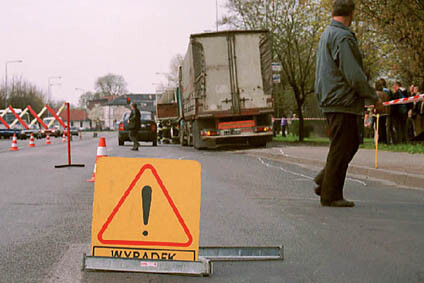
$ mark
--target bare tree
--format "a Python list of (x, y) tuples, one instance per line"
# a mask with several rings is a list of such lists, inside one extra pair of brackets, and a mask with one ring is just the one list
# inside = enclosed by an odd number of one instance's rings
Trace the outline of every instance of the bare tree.
[(99, 93), (94, 93), (90, 91), (88, 91), (80, 95), (78, 103), (78, 107), (86, 109), (88, 101), (95, 99), (97, 99), (101, 96), (100, 95)]
[(110, 73), (106, 75), (98, 78), (95, 83), (95, 87), (96, 91), (100, 94), (101, 97), (107, 96), (118, 95), (122, 95), (126, 93), (127, 91), (127, 83), (123, 77), (123, 76)]
[(88, 111), (88, 118), (92, 121), (96, 123), (96, 127), (101, 127), (102, 123), (103, 121), (104, 123), (104, 112), (103, 107), (99, 105), (95, 105), (92, 109)]
[[(44, 94), (37, 86), (33, 84), (21, 77), (13, 77), (11, 82), (9, 82), (8, 89), (9, 95), (8, 100), (8, 104), (9, 104), (16, 108), (20, 108), (24, 109), (29, 105), (36, 111), (40, 111), (46, 102), (46, 99)], [(0, 106), (4, 100), (5, 89), (3, 85), (0, 89), (1, 99)]]
[(176, 87), (178, 84), (178, 72), (179, 66), (181, 66), (183, 62), (184, 58), (183, 55), (179, 54), (177, 54), (171, 59), (169, 67), (169, 73), (166, 74), (166, 75), (168, 82), (168, 87)]

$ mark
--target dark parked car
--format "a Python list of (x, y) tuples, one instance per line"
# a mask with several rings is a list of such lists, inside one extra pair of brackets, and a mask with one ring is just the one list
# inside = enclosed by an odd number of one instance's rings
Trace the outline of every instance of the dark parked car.
[(24, 135), (24, 139), (30, 138), (31, 132), (35, 138), (39, 139), (42, 138), (41, 130), (38, 124), (34, 124), (28, 129), (23, 130), (22, 129), (21, 134)]
[[(151, 112), (144, 111), (140, 111), (141, 121), (141, 127), (138, 133), (138, 141), (152, 142), (153, 146), (157, 146), (157, 128), (156, 123), (153, 119), (153, 116)], [(123, 114), (122, 119), (119, 124), (118, 145), (123, 146), (125, 141), (130, 141), (129, 135), (128, 124), (128, 120), (131, 112), (127, 112)]]

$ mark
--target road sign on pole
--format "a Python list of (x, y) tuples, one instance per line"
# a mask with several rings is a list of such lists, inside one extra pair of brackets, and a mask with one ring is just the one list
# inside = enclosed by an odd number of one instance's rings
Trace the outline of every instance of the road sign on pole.
[(282, 68), (282, 66), (280, 62), (273, 62), (272, 65), (272, 71), (275, 72), (281, 72)]
[(280, 74), (273, 74), (273, 83), (277, 84), (281, 82)]
[(97, 165), (93, 208), (91, 249), (92, 256), (105, 257), (127, 258), (145, 260), (197, 261), (199, 245), (201, 182), (201, 167), (197, 161), (110, 157), (105, 157), (98, 160)]

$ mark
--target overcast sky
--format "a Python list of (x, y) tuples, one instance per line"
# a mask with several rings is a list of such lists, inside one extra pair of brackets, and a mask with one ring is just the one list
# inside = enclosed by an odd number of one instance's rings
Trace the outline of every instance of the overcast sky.
[[(21, 59), (24, 63), (8, 64), (8, 77), (21, 76), (47, 92), (48, 77), (61, 76), (62, 80), (51, 80), (51, 82), (60, 82), (62, 86), (51, 86), (51, 97), (56, 100), (66, 100), (76, 104), (81, 93), (77, 88), (93, 91), (95, 79), (110, 72), (122, 75), (128, 83), (128, 90), (132, 93), (142, 93), (155, 92), (155, 83), (166, 82), (165, 77), (154, 73), (159, 72), (168, 72), (170, 59), (177, 53), (185, 54), (190, 34), (215, 30), (215, 0), (0, 0), (0, 74), (3, 82), (5, 74), (5, 61)], [(218, 0), (219, 13), (222, 14), (226, 0)]]

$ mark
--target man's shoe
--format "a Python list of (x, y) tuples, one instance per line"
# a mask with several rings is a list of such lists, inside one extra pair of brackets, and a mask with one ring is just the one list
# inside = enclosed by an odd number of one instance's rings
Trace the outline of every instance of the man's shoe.
[(314, 188), (314, 191), (316, 195), (320, 196), (321, 194), (321, 187), (319, 184), (318, 186)]
[(332, 201), (325, 201), (321, 200), (321, 204), (322, 206), (335, 207), (354, 207), (354, 202), (352, 201), (348, 201), (344, 199), (340, 200)]
[(138, 148), (133, 148), (130, 150), (134, 151), (138, 151)]

